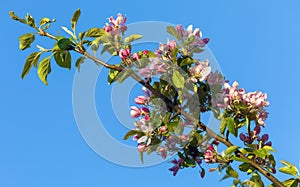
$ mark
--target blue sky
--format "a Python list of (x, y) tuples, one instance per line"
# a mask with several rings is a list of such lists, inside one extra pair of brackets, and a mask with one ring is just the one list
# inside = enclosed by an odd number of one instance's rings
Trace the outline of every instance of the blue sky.
[[(44, 86), (33, 71), (22, 81), (20, 77), (24, 62), (30, 50), (22, 52), (18, 50), (18, 36), (31, 30), (27, 27), (11, 20), (8, 15), (9, 10), (14, 10), (18, 15), (22, 16), (29, 12), (37, 19), (44, 17), (56, 18), (57, 22), (51, 31), (56, 34), (60, 25), (69, 25), (69, 20), (74, 10), (81, 7), (82, 15), (79, 21), (78, 30), (85, 30), (91, 27), (102, 27), (106, 18), (119, 12), (127, 14), (129, 24), (140, 21), (162, 21), (176, 24), (180, 23), (186, 26), (192, 24), (196, 27), (200, 27), (204, 35), (210, 38), (209, 47), (217, 59), (227, 79), (239, 81), (240, 85), (248, 90), (261, 90), (268, 93), (270, 104), (269, 110), (270, 114), (265, 131), (270, 133), (274, 146), (277, 151), (276, 155), (278, 159), (288, 160), (298, 166), (300, 159), (300, 152), (297, 145), (299, 130), (298, 121), (300, 100), (299, 93), (299, 75), (300, 63), (299, 56), (300, 30), (299, 21), (300, 15), (299, 8), (300, 4), (297, 0), (282, 1), (270, 0), (236, 1), (232, 0), (222, 1), (160, 1), (156, 0), (144, 2), (140, 1), (81, 1), (69, 3), (65, 1), (52, 0), (48, 2), (36, 1), (25, 2), (21, 1), (1, 1), (0, 13), (1, 59), (0, 79), (1, 91), (0, 96), (1, 100), (0, 111), (1, 115), (0, 136), (0, 186), (7, 187), (40, 187), (67, 186), (78, 187), (83, 186), (124, 185), (161, 186), (168, 185), (179, 186), (229, 186), (228, 182), (218, 183), (218, 179), (222, 177), (215, 174), (209, 174), (206, 181), (200, 178), (197, 169), (189, 169), (179, 172), (177, 177), (173, 177), (167, 170), (171, 165), (167, 163), (145, 168), (131, 168), (115, 165), (98, 156), (85, 142), (79, 132), (74, 118), (72, 106), (72, 87), (75, 71), (75, 67), (70, 71), (60, 69), (53, 66), (53, 70), (49, 77), (49, 87)], [(97, 88), (96, 97), (107, 97), (105, 90), (109, 87), (104, 85), (102, 89)], [(117, 123), (116, 119), (107, 117), (112, 126)], [(104, 110), (103, 114), (109, 116), (109, 111)], [(283, 179), (289, 176), (278, 175)], [(52, 43), (44, 42), (46, 46)], [(114, 131), (118, 131), (117, 124)]]

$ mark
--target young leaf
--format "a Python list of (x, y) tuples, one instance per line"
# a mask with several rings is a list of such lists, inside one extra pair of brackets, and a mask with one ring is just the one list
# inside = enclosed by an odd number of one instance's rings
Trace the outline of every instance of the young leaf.
[(51, 22), (49, 18), (42, 18), (39, 23), (40, 27), (43, 26), (43, 25)]
[(29, 72), (33, 64), (36, 67), (41, 54), (43, 53), (41, 52), (35, 52), (31, 54), (27, 57), (25, 64), (24, 65), (24, 66), (21, 77), (23, 80), (24, 78)]
[(264, 184), (262, 180), (261, 179), (260, 175), (256, 174), (258, 173), (253, 173), (253, 175), (250, 179), (250, 181), (251, 181), (256, 185), (254, 186), (260, 187), (264, 187)]
[(22, 19), (15, 15), (13, 11), (10, 11), (9, 14), (12, 19), (18, 21), (22, 23), (27, 24), (27, 21), (24, 19)]
[(133, 34), (129, 36), (124, 39), (125, 44), (126, 43), (130, 43), (131, 42), (142, 38), (142, 35), (137, 34)]
[(140, 137), (144, 135), (143, 134), (141, 131), (136, 130), (132, 130), (128, 132), (127, 132), (125, 136), (124, 135), (123, 140), (126, 140), (132, 136), (135, 136), (133, 135), (138, 134)]
[(29, 14), (27, 14), (26, 17), (27, 24), (31, 27), (36, 28), (36, 25), (33, 17)]
[(59, 50), (61, 51), (56, 51), (54, 54), (54, 58), (56, 62), (60, 67), (67, 68), (70, 70), (71, 68), (71, 56), (69, 51), (65, 50)]
[(48, 85), (47, 78), (48, 75), (51, 71), (50, 60), (51, 56), (48, 57), (43, 59), (40, 63), (38, 67), (38, 75), (41, 81), (46, 85)]
[(239, 175), (231, 166), (227, 166), (226, 170), (226, 174), (234, 178), (238, 178), (239, 176)]
[(74, 13), (71, 20), (72, 28), (74, 30), (80, 16), (81, 11), (79, 10), (81, 9), (77, 9)]
[(245, 172), (247, 172), (251, 167), (252, 166), (248, 163), (241, 163), (243, 164), (239, 165), (239, 170)]
[(286, 180), (281, 183), (283, 184), (287, 187), (298, 187), (299, 179), (295, 179), (291, 178), (291, 179)]
[(237, 133), (238, 135), (237, 129), (236, 129), (234, 120), (231, 118), (232, 120), (231, 119), (227, 125), (228, 125), (228, 131), (236, 137), (237, 137)]
[(80, 72), (80, 68), (81, 64), (83, 64), (86, 57), (82, 56), (78, 58), (75, 64), (76, 68), (77, 66), (78, 72)]
[(73, 32), (68, 29), (67, 27), (61, 26), (62, 29), (71, 36), (72, 36), (72, 38), (76, 39), (76, 37)]
[(127, 69), (124, 71), (120, 72), (120, 73), (117, 77), (119, 83), (121, 83), (125, 80), (132, 74), (135, 72), (131, 69)]
[(86, 37), (100, 37), (105, 34), (105, 33), (104, 29), (100, 28), (92, 28), (88, 30), (85, 34)]
[(23, 50), (30, 47), (31, 43), (35, 40), (35, 38), (34, 34), (30, 33), (26, 33), (28, 34), (25, 34), (19, 37), (19, 46), (20, 50)]
[(225, 154), (228, 155), (236, 151), (239, 147), (240, 146), (232, 146), (228, 147), (225, 151)]
[(281, 160), (280, 162), (286, 166), (279, 168), (279, 170), (280, 172), (295, 176), (296, 176), (299, 171), (298, 170), (294, 165), (289, 162)]
[(167, 26), (167, 32), (170, 34), (178, 40), (180, 40), (177, 32), (175, 28), (176, 27), (171, 26)]
[(109, 85), (114, 82), (116, 78), (119, 74), (120, 72), (116, 70), (112, 69), (110, 69), (108, 76), (108, 83)]
[(174, 70), (172, 77), (172, 80), (174, 84), (177, 88), (183, 88), (184, 86), (184, 77), (178, 72), (180, 71)]

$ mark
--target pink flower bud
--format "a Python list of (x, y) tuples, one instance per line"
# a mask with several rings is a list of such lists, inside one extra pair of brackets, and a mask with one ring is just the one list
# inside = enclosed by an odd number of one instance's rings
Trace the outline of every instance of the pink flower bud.
[(147, 100), (147, 98), (143, 96), (139, 96), (133, 100), (136, 102), (134, 103), (139, 104), (145, 104)]
[(144, 119), (146, 120), (144, 121), (149, 121), (150, 120), (150, 116), (149, 115), (145, 115)]
[(144, 115), (149, 114), (149, 112), (150, 112), (148, 108), (144, 107), (141, 109), (141, 113)]
[(140, 55), (136, 53), (132, 54), (133, 61), (134, 59), (135, 61), (139, 59), (140, 59)]
[(140, 116), (141, 115), (141, 111), (138, 107), (134, 106), (132, 106), (131, 109), (130, 114), (132, 118), (136, 118)]
[(138, 151), (141, 152), (145, 152), (147, 150), (147, 146), (143, 143), (142, 143), (138, 145)]
[(144, 50), (143, 53), (145, 55), (147, 55), (149, 51), (148, 50)]
[(119, 55), (122, 60), (123, 60), (127, 59), (130, 55), (130, 49), (128, 48), (124, 49), (125, 50), (121, 49), (119, 52)]

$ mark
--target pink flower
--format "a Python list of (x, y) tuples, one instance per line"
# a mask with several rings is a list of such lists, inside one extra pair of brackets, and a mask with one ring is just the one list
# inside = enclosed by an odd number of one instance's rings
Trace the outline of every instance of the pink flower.
[(213, 163), (217, 162), (217, 159), (214, 153), (215, 151), (214, 147), (212, 145), (208, 145), (207, 149), (204, 154), (204, 161), (207, 163)]
[(123, 33), (127, 30), (127, 26), (125, 25), (126, 21), (126, 17), (123, 17), (122, 14), (118, 13), (120, 14), (118, 14), (116, 19), (115, 20), (113, 16), (112, 15), (109, 19), (109, 23), (106, 23), (105, 27), (104, 25), (104, 30), (109, 33), (113, 35), (113, 36), (116, 35), (121, 34), (119, 33), (125, 34)]
[(131, 109), (130, 114), (132, 118), (136, 118), (140, 116), (141, 115), (141, 111), (138, 107), (134, 106), (131, 106)]
[(133, 100), (136, 102), (134, 103), (138, 104), (142, 104), (142, 105), (146, 104), (147, 100), (148, 99), (144, 96), (139, 96)]
[(139, 74), (143, 77), (147, 78), (151, 77), (152, 73), (152, 70), (150, 68), (146, 67), (144, 68), (143, 68), (139, 70)]
[(215, 156), (211, 150), (206, 150), (205, 154), (204, 155), (204, 161), (207, 163), (215, 163), (217, 161)]
[(194, 66), (189, 69), (190, 73), (192, 77), (192, 79), (191, 80), (196, 83), (199, 79), (199, 81), (203, 81), (207, 79), (208, 76), (211, 72), (211, 66), (210, 68), (208, 60), (203, 61), (205, 62), (200, 62), (200, 61), (196, 63), (195, 64)]
[(128, 57), (129, 59), (130, 53), (130, 49), (128, 48), (124, 49), (121, 49), (119, 53), (120, 58), (123, 60), (127, 59)]

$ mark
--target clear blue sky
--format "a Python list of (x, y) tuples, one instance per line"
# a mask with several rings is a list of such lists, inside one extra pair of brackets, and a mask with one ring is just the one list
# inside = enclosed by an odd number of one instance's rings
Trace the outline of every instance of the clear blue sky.
[[(49, 78), (49, 87), (44, 86), (33, 71), (22, 81), (20, 77), (24, 62), (29, 51), (22, 52), (18, 50), (18, 36), (26, 32), (30, 32), (30, 28), (11, 20), (8, 15), (9, 10), (13, 10), (19, 15), (24, 15), (28, 12), (37, 18), (48, 17), (57, 19), (56, 27), (51, 31), (55, 33), (60, 25), (68, 25), (70, 17), (75, 9), (81, 8), (82, 16), (79, 21), (79, 30), (97, 26), (102, 27), (106, 18), (119, 12), (126, 13), (129, 23), (140, 21), (163, 21), (175, 24), (179, 23), (185, 25), (192, 24), (202, 29), (203, 33), (211, 39), (209, 47), (213, 52), (227, 78), (231, 80), (238, 80), (246, 90), (261, 90), (269, 94), (269, 100), (271, 104), (269, 108), (270, 115), (265, 130), (271, 134), (271, 139), (277, 151), (276, 155), (278, 159), (288, 160), (298, 166), (300, 159), (300, 153), (298, 144), (299, 130), (299, 111), (300, 99), (299, 94), (300, 44), (300, 26), (299, 22), (300, 14), (299, 10), (300, 4), (297, 0), (280, 1), (272, 0), (235, 1), (231, 0), (223, 1), (164, 1), (160, 0), (144, 1), (76, 1), (71, 2), (54, 0), (50, 1), (6, 1), (2, 0), (0, 8), (1, 64), (0, 74), (1, 98), (0, 113), (1, 117), (0, 134), (0, 187), (58, 187), (63, 186), (78, 187), (87, 186), (91, 187), (107, 185), (114, 186), (120, 186), (141, 185), (145, 187), (171, 185), (176, 186), (228, 186), (228, 182), (218, 183), (220, 176), (211, 173), (205, 181), (199, 178), (198, 170), (189, 169), (179, 172), (177, 177), (173, 177), (167, 170), (171, 164), (164, 163), (157, 166), (136, 169), (115, 165), (101, 158), (89, 148), (81, 136), (74, 119), (72, 107), (72, 84), (75, 71), (75, 67), (70, 71), (58, 69), (53, 65), (53, 70)], [(101, 97), (101, 88), (97, 94)]]

